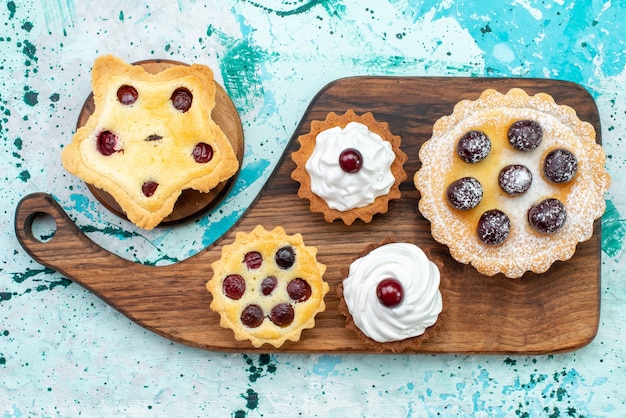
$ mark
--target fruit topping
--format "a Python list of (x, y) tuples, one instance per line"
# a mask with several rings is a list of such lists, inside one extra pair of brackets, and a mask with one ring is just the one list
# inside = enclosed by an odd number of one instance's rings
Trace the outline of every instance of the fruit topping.
[(107, 130), (108, 131), (102, 131), (98, 136), (96, 145), (97, 149), (101, 154), (105, 156), (109, 156), (116, 152), (115, 148), (117, 144), (118, 138), (115, 134)]
[(213, 150), (211, 146), (203, 142), (199, 142), (194, 148), (192, 154), (196, 162), (201, 164), (209, 162), (213, 157)]
[(287, 285), (287, 292), (291, 299), (297, 302), (303, 302), (309, 299), (311, 295), (312, 291), (310, 286), (303, 278), (297, 278), (290, 281)]
[(472, 177), (465, 177), (455, 181), (448, 186), (446, 194), (449, 204), (456, 209), (463, 210), (468, 210), (477, 206), (481, 201), (483, 194), (483, 189), (481, 183), (476, 179)]
[(378, 285), (376, 289), (378, 299), (384, 306), (388, 307), (392, 307), (396, 306), (402, 302), (403, 296), (403, 288), (400, 282), (393, 278), (386, 278), (381, 281)]
[(161, 140), (163, 137), (159, 135), (155, 134), (151, 134), (153, 135), (149, 135), (146, 139), (148, 142)]
[(147, 197), (151, 197), (156, 191), (158, 187), (158, 183), (153, 181), (146, 181), (142, 186), (142, 193)]
[(457, 153), (464, 162), (473, 164), (482, 161), (491, 152), (491, 141), (483, 131), (469, 131), (460, 138), (457, 144)]
[(545, 157), (543, 165), (543, 172), (547, 179), (555, 183), (567, 183), (573, 179), (577, 171), (578, 166), (577, 159), (574, 154), (565, 149), (559, 148), (551, 151)]
[(532, 173), (526, 166), (515, 164), (513, 165), (508, 165), (501, 170), (499, 174), (499, 184), (502, 190), (508, 194), (513, 196), (522, 194), (528, 190), (532, 182)]
[(138, 93), (136, 89), (132, 86), (128, 85), (123, 85), (117, 89), (117, 97), (119, 102), (124, 105), (132, 105), (136, 101), (138, 97)]
[(488, 245), (498, 245), (504, 242), (508, 237), (511, 225), (510, 220), (505, 213), (497, 209), (492, 209), (483, 213), (478, 222), (477, 229), (477, 235), (481, 242)]
[(290, 246), (286, 246), (277, 250), (275, 257), (275, 261), (278, 266), (282, 269), (288, 269), (294, 264), (295, 260), (295, 254), (294, 249)]
[(358, 172), (361, 168), (363, 164), (363, 160), (362, 155), (357, 149), (349, 148), (342, 151), (339, 156), (339, 164), (342, 170), (348, 173), (354, 173)]
[(231, 299), (235, 300), (239, 300), (243, 295), (245, 291), (246, 286), (244, 278), (240, 275), (236, 274), (231, 274), (226, 277), (223, 282), (222, 286), (222, 290), (225, 295)]
[(528, 220), (531, 226), (540, 232), (547, 234), (553, 233), (562, 228), (566, 220), (566, 210), (563, 204), (556, 198), (549, 198), (542, 201), (530, 209), (528, 213)]
[(262, 255), (258, 252), (254, 251), (253, 251), (246, 253), (244, 256), (244, 261), (248, 268), (251, 269), (257, 269), (262, 265), (263, 259)]
[(537, 122), (530, 120), (521, 120), (513, 123), (508, 130), (508, 137), (509, 141), (514, 148), (520, 151), (529, 151), (534, 149), (541, 143), (543, 135), (541, 126)]
[(191, 92), (187, 89), (183, 87), (177, 89), (172, 93), (171, 98), (172, 103), (175, 108), (183, 113), (188, 111), (192, 104), (193, 97)]
[(288, 303), (280, 303), (272, 308), (269, 316), (271, 321), (276, 325), (282, 327), (289, 326), (287, 325), (291, 324), (294, 318), (294, 310), (292, 306)]
[(266, 296), (271, 294), (277, 285), (277, 278), (273, 276), (268, 276), (263, 280), (261, 284), (261, 288), (262, 294)]
[(265, 318), (261, 307), (257, 305), (252, 304), (247, 306), (242, 312), (240, 318), (242, 324), (250, 328), (256, 328), (261, 325), (261, 324)]

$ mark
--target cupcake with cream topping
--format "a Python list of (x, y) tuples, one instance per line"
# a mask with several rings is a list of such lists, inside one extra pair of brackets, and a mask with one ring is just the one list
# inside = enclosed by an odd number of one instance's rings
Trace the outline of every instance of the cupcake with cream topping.
[(301, 184), (297, 195), (309, 200), (311, 212), (322, 213), (328, 223), (340, 218), (345, 224), (350, 225), (358, 218), (369, 224), (376, 213), (387, 213), (389, 200), (400, 198), (399, 184), (407, 178), (403, 166), (408, 157), (400, 149), (401, 138), (390, 133), (387, 123), (376, 121), (370, 112), (357, 116), (353, 110), (349, 110), (341, 116), (331, 112), (324, 121), (312, 121), (310, 132), (299, 137), (300, 149), (291, 155), (296, 167), (290, 176)]
[(338, 309), (346, 318), (346, 327), (355, 331), (359, 339), (369, 344), (377, 351), (401, 352), (407, 349), (416, 350), (420, 348), (424, 340), (434, 335), (441, 314), (444, 309), (444, 302), (440, 288), (441, 279), (439, 268), (418, 246), (408, 243), (398, 243), (388, 239), (379, 244), (368, 246), (349, 266), (341, 270), (342, 280), (337, 289), (340, 300)]

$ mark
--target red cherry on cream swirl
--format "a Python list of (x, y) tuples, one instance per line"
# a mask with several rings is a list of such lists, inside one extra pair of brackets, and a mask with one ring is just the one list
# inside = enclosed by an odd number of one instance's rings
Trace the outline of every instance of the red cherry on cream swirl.
[(353, 148), (347, 148), (340, 153), (339, 158), (339, 164), (342, 170), (348, 173), (353, 173), (358, 172), (361, 168), (363, 164), (363, 158), (361, 153), (357, 149)]
[(393, 278), (386, 278), (379, 283), (377, 287), (377, 296), (379, 300), (384, 306), (389, 307), (393, 307), (399, 305), (403, 298), (403, 289), (401, 283)]
[(379, 342), (399, 341), (423, 334), (427, 328), (436, 322), (442, 309), (442, 297), (439, 289), (440, 279), (439, 269), (418, 246), (408, 243), (389, 243), (381, 246), (354, 261), (349, 267), (349, 274), (343, 281), (343, 294), (344, 300), (355, 324), (363, 333), (373, 340)]

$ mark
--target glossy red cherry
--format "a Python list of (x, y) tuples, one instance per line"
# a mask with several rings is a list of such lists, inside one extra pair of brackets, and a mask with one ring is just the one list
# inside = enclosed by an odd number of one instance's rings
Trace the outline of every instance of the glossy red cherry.
[(117, 91), (117, 97), (119, 102), (124, 105), (130, 105), (134, 104), (138, 97), (138, 93), (136, 89), (132, 86), (128, 85), (122, 85)]
[(105, 156), (109, 156), (116, 152), (116, 148), (118, 140), (117, 135), (107, 130), (99, 133), (97, 138), (96, 145), (97, 149), (101, 154)]
[(143, 194), (147, 197), (151, 197), (156, 191), (158, 187), (158, 183), (153, 181), (146, 181), (142, 186), (142, 190)]
[(195, 147), (192, 153), (193, 157), (196, 162), (201, 164), (206, 163), (212, 160), (213, 156), (213, 150), (211, 146), (205, 143), (199, 142)]
[(280, 303), (272, 308), (269, 318), (274, 324), (278, 326), (283, 327), (287, 326), (293, 322), (294, 316), (294, 310), (292, 306), (288, 303)]
[(348, 173), (354, 173), (358, 172), (361, 168), (363, 164), (363, 158), (361, 153), (357, 149), (349, 148), (342, 151), (339, 156), (339, 164), (342, 170)]
[(225, 295), (231, 299), (235, 300), (239, 300), (243, 295), (245, 291), (246, 287), (244, 278), (240, 275), (236, 274), (232, 274), (227, 276), (224, 280), (222, 284), (222, 290)]
[(261, 266), (263, 262), (263, 258), (261, 254), (260, 253), (255, 251), (247, 252), (244, 256), (244, 261), (248, 268), (251, 269), (257, 269)]
[(261, 284), (261, 288), (262, 294), (266, 296), (271, 294), (276, 287), (277, 285), (277, 281), (276, 277), (272, 276), (268, 276), (263, 280)]
[(396, 306), (402, 302), (404, 293), (403, 288), (400, 282), (393, 278), (386, 278), (381, 281), (378, 285), (376, 290), (378, 299), (384, 306), (388, 307), (392, 307)]
[(265, 317), (263, 311), (261, 307), (257, 305), (252, 304), (245, 307), (240, 316), (242, 324), (250, 328), (256, 328), (261, 325)]
[(275, 259), (276, 264), (282, 269), (287, 269), (291, 267), (295, 262), (295, 253), (293, 247), (289, 246), (284, 246), (286, 247), (282, 247), (276, 252)]
[(188, 111), (192, 105), (193, 97), (192, 93), (187, 89), (182, 87), (177, 89), (172, 93), (171, 98), (172, 103), (175, 108), (183, 113)]
[(310, 286), (303, 278), (297, 278), (290, 281), (287, 286), (287, 292), (291, 299), (297, 302), (303, 302), (309, 299), (312, 293), (312, 290)]

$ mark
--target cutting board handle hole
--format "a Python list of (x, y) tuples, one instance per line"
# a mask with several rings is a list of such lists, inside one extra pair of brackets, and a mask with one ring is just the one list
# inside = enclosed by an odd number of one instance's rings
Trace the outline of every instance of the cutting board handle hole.
[(55, 236), (57, 229), (57, 224), (55, 219), (49, 214), (43, 212), (39, 212), (31, 215), (28, 222), (27, 221), (26, 229), (30, 229), (30, 231), (26, 231), (28, 235), (40, 242), (45, 243), (50, 241)]

